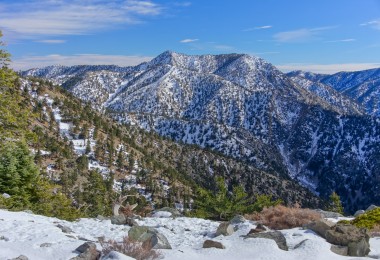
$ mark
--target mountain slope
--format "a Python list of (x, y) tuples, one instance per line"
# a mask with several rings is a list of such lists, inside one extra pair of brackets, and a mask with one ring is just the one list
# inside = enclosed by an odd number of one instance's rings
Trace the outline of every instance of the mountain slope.
[[(279, 71), (275, 67), (261, 59), (242, 54), (189, 56), (171, 52), (165, 52), (149, 62), (135, 67), (125, 68), (125, 72), (118, 76), (121, 83), (99, 101), (98, 107), (104, 107), (108, 114), (120, 122), (137, 125), (149, 131), (153, 131), (177, 141), (200, 146), (246, 162), (261, 170), (286, 178), (290, 176), (326, 199), (335, 189), (343, 199), (346, 208), (350, 211), (367, 206), (380, 198), (378, 172), (380, 163), (377, 159), (380, 149), (380, 120), (365, 115), (361, 107), (356, 103), (323, 84), (314, 86), (312, 82), (289, 77)], [(87, 91), (85, 82), (89, 82), (88, 75), (77, 73), (82, 79), (68, 89), (85, 100), (90, 100), (93, 95), (86, 95)], [(100, 93), (105, 89), (110, 89), (110, 83), (99, 88), (94, 84), (88, 84)], [(26, 75), (44, 75), (30, 70)], [(55, 76), (52, 80), (58, 80), (60, 76)], [(368, 193), (363, 195), (365, 189)], [(51, 75), (45, 71), (45, 75)]]

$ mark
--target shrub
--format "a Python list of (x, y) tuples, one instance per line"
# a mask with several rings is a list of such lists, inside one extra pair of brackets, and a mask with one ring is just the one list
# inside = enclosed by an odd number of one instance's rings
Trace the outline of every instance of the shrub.
[(376, 208), (374, 209), (356, 217), (352, 222), (352, 224), (358, 227), (367, 228), (371, 230), (372, 229), (377, 225), (377, 226), (380, 225), (380, 208)]
[(315, 221), (321, 218), (320, 214), (312, 210), (308, 209), (304, 209), (297, 207), (286, 207), (282, 205), (278, 205), (273, 207), (265, 208), (259, 213), (252, 215), (247, 215), (246, 217), (247, 219), (256, 220), (260, 223), (267, 226), (272, 229), (285, 229), (297, 227), (300, 227), (313, 221)]
[(98, 239), (102, 247), (102, 253), (105, 255), (112, 251), (116, 251), (131, 257), (137, 260), (152, 260), (161, 258), (162, 254), (158, 251), (153, 250), (149, 244), (143, 244), (139, 242), (131, 241), (128, 237), (124, 237), (121, 243), (111, 239), (106, 241), (104, 237), (102, 237)]
[(336, 212), (342, 214), (344, 213), (344, 209), (341, 202), (340, 197), (337, 193), (334, 192), (330, 195), (329, 200), (329, 206), (327, 208), (328, 211), (331, 211)]

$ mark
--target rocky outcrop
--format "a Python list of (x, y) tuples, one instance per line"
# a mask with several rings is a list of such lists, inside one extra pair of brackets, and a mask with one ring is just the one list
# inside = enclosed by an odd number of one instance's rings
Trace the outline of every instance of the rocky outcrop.
[(210, 240), (205, 240), (203, 244), (203, 248), (212, 248), (225, 249), (225, 246), (221, 243), (216, 241)]
[(233, 225), (232, 225), (228, 222), (222, 222), (218, 227), (216, 232), (216, 236), (222, 235), (224, 236), (228, 236), (233, 234), (234, 233), (234, 229)]
[(241, 215), (237, 215), (233, 217), (229, 222), (230, 224), (234, 225), (242, 223), (243, 223), (247, 220)]
[(251, 233), (246, 235), (245, 238), (259, 238), (270, 239), (274, 240), (279, 248), (283, 250), (288, 251), (288, 248), (285, 237), (284, 236), (281, 232), (277, 231), (271, 231), (273, 232), (257, 233)]
[(136, 241), (141, 242), (149, 247), (155, 249), (172, 249), (172, 248), (166, 237), (162, 234), (161, 234), (155, 229), (151, 227), (143, 226), (133, 226), (128, 232), (128, 236), (132, 241)]
[(119, 214), (121, 215), (113, 216), (111, 218), (111, 223), (117, 225), (125, 225), (134, 226), (138, 226), (138, 224), (135, 219), (128, 217), (123, 214)]
[(319, 235), (324, 238), (326, 238), (326, 232), (336, 225), (332, 222), (324, 219), (320, 219), (322, 220), (315, 221), (305, 225), (305, 228), (309, 229), (313, 231)]
[(248, 234), (256, 233), (265, 232), (267, 230), (265, 226), (259, 223), (255, 228), (250, 230)]
[(367, 230), (362, 228), (358, 228), (352, 225), (348, 224), (337, 224), (336, 226), (326, 232), (326, 241), (332, 244), (340, 246), (347, 246), (347, 254), (350, 256), (366, 256), (370, 252), (369, 237)]
[(99, 260), (101, 255), (100, 250), (99, 252), (96, 248), (96, 244), (91, 242), (86, 242), (74, 250), (80, 253), (79, 255), (75, 257), (70, 259), (71, 260)]

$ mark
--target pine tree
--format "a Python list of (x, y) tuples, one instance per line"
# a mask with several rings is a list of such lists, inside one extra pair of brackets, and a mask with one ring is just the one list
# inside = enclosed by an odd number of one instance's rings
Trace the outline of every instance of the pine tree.
[(341, 202), (340, 197), (336, 192), (334, 192), (330, 195), (329, 200), (329, 208), (328, 206), (327, 210), (335, 212), (342, 214), (344, 213), (344, 209)]

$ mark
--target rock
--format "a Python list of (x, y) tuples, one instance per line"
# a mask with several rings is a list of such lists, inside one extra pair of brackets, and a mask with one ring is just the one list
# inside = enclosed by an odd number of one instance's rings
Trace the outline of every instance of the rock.
[(80, 253), (79, 255), (75, 257), (70, 259), (71, 260), (99, 260), (101, 255), (101, 253), (97, 250), (96, 249), (96, 244), (91, 242), (87, 242), (76, 248), (76, 251)]
[(112, 216), (111, 219), (111, 224), (120, 225), (125, 225), (126, 223), (126, 221), (127, 217), (125, 215), (121, 214), (122, 215)]
[(131, 227), (134, 226), (139, 226), (139, 225), (135, 219), (133, 218), (127, 218), (126, 221), (126, 225), (131, 226)]
[(210, 240), (205, 240), (203, 244), (203, 248), (212, 248), (225, 249), (225, 246), (221, 243), (216, 241)]
[(63, 233), (73, 233), (72, 229), (66, 226), (64, 226), (60, 224), (58, 224), (57, 227), (61, 229)]
[(160, 234), (156, 229), (150, 227), (142, 226), (133, 226), (128, 232), (128, 236), (131, 240), (138, 241), (143, 243), (143, 245), (149, 245), (151, 248), (156, 249), (172, 249), (172, 248), (167, 239), (164, 235)]
[(234, 227), (228, 222), (222, 222), (218, 227), (216, 232), (216, 236), (222, 235), (227, 236), (232, 235), (234, 232)]
[(336, 212), (326, 211), (319, 209), (315, 209), (317, 210), (313, 210), (320, 214), (321, 214), (322, 219), (323, 218), (334, 218), (343, 217), (343, 215), (339, 213)]
[(355, 212), (354, 216), (355, 218), (365, 213), (365, 211), (363, 210), (359, 210)]
[(101, 215), (99, 215), (95, 218), (102, 221), (104, 220), (107, 220), (107, 218)]
[(23, 210), (23, 212), (30, 214), (34, 214), (33, 211), (29, 210)]
[(365, 210), (366, 212), (372, 210), (376, 208), (377, 208), (379, 207), (375, 205), (371, 205)]
[(346, 256), (348, 256), (348, 248), (347, 246), (331, 245), (331, 246), (330, 250), (335, 253), (339, 255)]
[(247, 220), (242, 216), (240, 215), (237, 215), (232, 218), (229, 222), (229, 223), (233, 225), (243, 223)]
[(134, 258), (128, 256), (116, 251), (112, 251), (106, 255), (101, 259), (103, 260), (134, 260)]
[(305, 239), (301, 241), (301, 242), (294, 246), (294, 249), (302, 248), (309, 239)]
[(29, 258), (28, 257), (24, 255), (21, 255), (16, 258), (12, 258), (11, 260), (29, 260)]
[(44, 243), (39, 246), (41, 247), (51, 247), (52, 245), (52, 243)]
[(183, 215), (176, 209), (168, 207), (163, 207), (163, 208), (155, 210), (154, 214), (160, 212), (170, 212), (172, 217), (182, 217)]
[(263, 232), (267, 230), (265, 226), (260, 223), (256, 226), (256, 227), (255, 229), (251, 229), (248, 234), (257, 233)]
[(305, 224), (305, 228), (309, 229), (315, 232), (322, 237), (325, 238), (326, 234), (326, 232), (332, 228), (336, 224), (331, 221), (323, 219), (319, 219), (321, 220), (314, 221), (306, 225)]
[(77, 251), (80, 253), (82, 253), (89, 249), (91, 250), (96, 249), (96, 244), (91, 242), (87, 242), (81, 245), (77, 248), (74, 250)]
[(277, 231), (271, 231), (273, 232), (259, 233), (253, 233), (249, 234), (244, 238), (261, 238), (270, 239), (274, 240), (279, 248), (283, 250), (288, 251), (288, 248), (285, 237), (284, 236), (281, 232)]
[(3, 198), (7, 199), (11, 197), (12, 196), (6, 193), (3, 193), (2, 196)]
[(367, 230), (362, 228), (358, 228), (352, 225), (348, 224), (337, 224), (333, 229), (326, 231), (326, 241), (332, 244), (342, 246), (348, 246), (348, 256), (366, 256), (370, 252), (369, 237)]
[(8, 238), (4, 236), (0, 236), (0, 240), (9, 241), (9, 238)]

